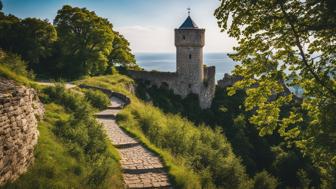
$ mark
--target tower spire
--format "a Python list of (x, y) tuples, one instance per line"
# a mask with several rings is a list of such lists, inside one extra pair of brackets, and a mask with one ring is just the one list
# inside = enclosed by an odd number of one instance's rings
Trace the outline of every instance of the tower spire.
[(189, 17), (190, 15), (191, 8), (189, 7), (187, 8), (188, 14)]

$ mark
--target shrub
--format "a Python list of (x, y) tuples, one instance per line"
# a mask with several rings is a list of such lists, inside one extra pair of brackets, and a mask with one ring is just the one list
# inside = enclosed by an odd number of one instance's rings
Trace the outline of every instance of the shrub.
[[(55, 135), (69, 145), (69, 154), (78, 160), (89, 165), (90, 169), (86, 175), (87, 184), (93, 188), (106, 188), (109, 182), (107, 181), (112, 174), (111, 161), (116, 159), (115, 155), (111, 152), (107, 138), (102, 129), (101, 125), (98, 123), (93, 115), (93, 109), (83, 96), (77, 93), (68, 91), (61, 85), (56, 85), (56, 87), (48, 87), (42, 90), (46, 95), (42, 96), (43, 101), (55, 102), (64, 106), (72, 115), (68, 120), (58, 120), (55, 124), (53, 131)], [(81, 175), (84, 168), (77, 167), (73, 167), (72, 170), (76, 175)]]
[(15, 73), (15, 74), (30, 78), (34, 78), (34, 74), (33, 73), (28, 71), (26, 62), (23, 61), (19, 55), (14, 54), (10, 53), (6, 53), (0, 49), (0, 64), (5, 66)]
[(267, 172), (266, 171), (262, 171), (262, 172), (256, 174), (254, 178), (254, 184), (253, 188), (256, 189), (275, 189), (277, 187), (278, 183), (276, 178), (275, 178)]
[(122, 113), (118, 116), (118, 120), (121, 126), (133, 130), (140, 128), (141, 130), (148, 139), (159, 148), (167, 150), (177, 159), (183, 159), (187, 166), (199, 175), (202, 184), (201, 188), (212, 188), (215, 186), (219, 188), (239, 188), (246, 187), (249, 183), (248, 178), (245, 172), (245, 168), (241, 165), (240, 161), (233, 153), (230, 144), (223, 135), (220, 129), (213, 130), (205, 126), (196, 127), (193, 123), (176, 115), (166, 115), (157, 109), (150, 105), (144, 105), (141, 103), (133, 103), (131, 106), (123, 110)]
[(99, 109), (103, 109), (107, 107), (110, 103), (110, 100), (108, 96), (104, 93), (98, 90), (86, 90), (85, 92), (85, 96), (92, 106)]
[[(100, 77), (93, 77), (77, 82), (103, 87), (126, 94), (131, 99), (132, 103), (124, 109), (117, 117), (118, 124), (131, 134), (135, 136), (145, 144), (146, 146), (160, 155), (168, 169), (169, 175), (171, 176), (174, 187), (187, 189), (210, 188), (251, 188), (253, 184), (246, 174), (244, 167), (232, 151), (231, 145), (223, 134), (221, 130), (213, 130), (205, 126), (196, 127), (196, 125), (178, 115), (173, 115), (167, 114), (149, 104), (145, 104), (133, 95), (129, 90), (133, 84), (133, 81), (123, 75), (117, 74), (116, 75)], [(172, 99), (175, 98), (180, 102), (182, 101), (176, 95), (170, 98), (171, 93), (164, 93), (168, 95), (158, 101), (163, 103), (168, 111), (173, 110), (176, 105)], [(191, 103), (199, 100), (191, 96), (184, 102)], [(195, 106), (191, 106), (186, 109), (193, 109)], [(160, 95), (154, 95), (159, 98)]]

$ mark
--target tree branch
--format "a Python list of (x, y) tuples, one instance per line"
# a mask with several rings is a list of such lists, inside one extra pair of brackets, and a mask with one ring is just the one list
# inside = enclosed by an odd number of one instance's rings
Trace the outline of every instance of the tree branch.
[(290, 26), (292, 31), (295, 38), (295, 42), (300, 52), (300, 55), (302, 58), (303, 63), (307, 69), (312, 75), (317, 82), (329, 92), (332, 96), (336, 97), (336, 91), (329, 87), (327, 83), (319, 77), (317, 73), (315, 73), (313, 69), (309, 63), (308, 62), (302, 47), (298, 33), (295, 29), (294, 25), (291, 19), (287, 13), (283, 5), (283, 3), (279, 3), (279, 4), (284, 15)]

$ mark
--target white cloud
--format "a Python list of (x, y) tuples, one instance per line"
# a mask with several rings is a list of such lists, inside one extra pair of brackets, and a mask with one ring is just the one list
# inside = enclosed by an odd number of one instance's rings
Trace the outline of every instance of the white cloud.
[[(133, 25), (135, 26), (130, 26), (116, 27), (115, 29), (125, 36), (130, 43), (133, 52), (175, 52), (174, 39), (174, 28), (168, 28), (152, 26), (145, 26)], [(206, 28), (206, 43), (204, 48), (205, 52), (228, 52), (232, 51), (232, 48), (236, 43), (234, 39), (228, 37), (225, 33), (221, 33), (218, 28)]]
[(175, 49), (174, 44), (174, 35), (173, 30), (169, 30), (165, 28), (160, 27), (148, 26), (140, 26), (137, 25), (133, 26), (117, 27), (116, 30), (118, 31), (126, 37), (130, 43), (133, 52), (174, 52)]

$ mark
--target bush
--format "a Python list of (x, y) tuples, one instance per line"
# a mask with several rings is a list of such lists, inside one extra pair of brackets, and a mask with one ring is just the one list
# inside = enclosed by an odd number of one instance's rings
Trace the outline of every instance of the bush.
[[(134, 83), (131, 79), (119, 74), (111, 76), (92, 77), (79, 81), (78, 84), (83, 83), (102, 87), (123, 93), (131, 98), (132, 103), (124, 109), (118, 114), (117, 119), (118, 125), (143, 142), (147, 147), (161, 156), (175, 187), (187, 189), (210, 188), (251, 188), (253, 184), (246, 174), (245, 169), (242, 165), (239, 159), (235, 156), (229, 143), (226, 139), (221, 130), (213, 130), (205, 126), (195, 127), (197, 126), (178, 115), (172, 115), (165, 113), (149, 104), (146, 104), (138, 99), (130, 92)], [(169, 101), (164, 101), (168, 111), (175, 107), (173, 99)], [(190, 96), (188, 103), (197, 100)], [(167, 93), (168, 97), (172, 93)], [(195, 108), (191, 106), (187, 108)], [(172, 99), (167, 97), (166, 99)]]
[(233, 153), (230, 144), (223, 135), (220, 129), (213, 130), (205, 126), (196, 127), (192, 122), (175, 115), (166, 115), (153, 106), (133, 102), (130, 107), (124, 109), (118, 117), (118, 121), (121, 126), (133, 130), (140, 128), (146, 137), (154, 144), (161, 149), (169, 151), (174, 158), (185, 161), (187, 167), (190, 168), (200, 176), (200, 180), (203, 188), (212, 188), (215, 186), (219, 188), (241, 188), (248, 187), (249, 180), (245, 172), (245, 168), (241, 165), (240, 161)]
[[(52, 130), (54, 134), (69, 146), (68, 152), (73, 158), (89, 167), (72, 166), (71, 171), (77, 175), (84, 175), (87, 183), (91, 188), (108, 188), (111, 181), (109, 181), (110, 177), (113, 176), (113, 172), (116, 172), (115, 168), (111, 167), (115, 163), (117, 154), (112, 153), (110, 144), (100, 124), (98, 123), (93, 115), (93, 109), (90, 104), (86, 100), (86, 98), (76, 93), (67, 90), (61, 85), (56, 85), (56, 87), (48, 87), (43, 89), (44, 95), (41, 99), (45, 102), (54, 102), (63, 105), (68, 112), (71, 112), (72, 116), (64, 120), (58, 120), (55, 122), (55, 126)], [(82, 172), (86, 170), (85, 174)]]
[(108, 96), (104, 93), (98, 90), (86, 90), (85, 92), (85, 96), (88, 101), (89, 101), (92, 106), (99, 109), (103, 109), (107, 107), (110, 103), (110, 100)]
[(271, 175), (265, 171), (263, 171), (261, 172), (256, 174), (254, 178), (254, 184), (253, 188), (256, 189), (275, 189), (277, 187), (278, 183), (277, 179), (275, 178)]
[(26, 62), (23, 61), (19, 55), (14, 54), (10, 53), (6, 53), (0, 49), (0, 64), (5, 66), (16, 74), (19, 75), (30, 78), (34, 79), (34, 75), (33, 73), (28, 71)]

